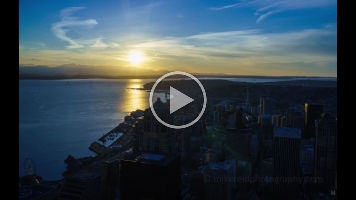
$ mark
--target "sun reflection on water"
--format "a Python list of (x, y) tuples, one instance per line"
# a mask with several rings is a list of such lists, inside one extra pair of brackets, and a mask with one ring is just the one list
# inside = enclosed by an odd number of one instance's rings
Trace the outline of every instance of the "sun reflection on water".
[[(142, 89), (144, 84), (151, 81), (147, 80), (137, 79), (132, 79), (130, 80), (129, 80), (126, 88), (123, 92), (123, 97), (119, 98), (124, 102), (117, 102), (118, 107), (116, 108), (120, 111), (123, 111), (127, 113), (129, 113), (138, 109), (143, 110), (150, 107), (149, 106), (149, 99), (150, 93), (144, 90), (139, 90)], [(157, 97), (160, 97), (163, 102), (165, 102), (165, 97), (164, 93), (154, 93), (153, 98), (153, 100), (157, 99)]]

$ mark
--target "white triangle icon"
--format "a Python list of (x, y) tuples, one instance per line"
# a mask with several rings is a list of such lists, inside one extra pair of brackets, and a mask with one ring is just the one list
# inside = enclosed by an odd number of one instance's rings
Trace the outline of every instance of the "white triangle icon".
[(170, 86), (170, 114), (171, 114), (181, 108), (193, 101), (195, 100), (186, 95), (174, 88)]

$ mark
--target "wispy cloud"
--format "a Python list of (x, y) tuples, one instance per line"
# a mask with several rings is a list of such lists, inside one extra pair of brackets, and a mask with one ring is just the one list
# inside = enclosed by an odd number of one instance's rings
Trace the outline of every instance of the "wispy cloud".
[(261, 0), (244, 0), (238, 3), (227, 5), (219, 7), (210, 7), (209, 10), (222, 10), (232, 8), (236, 8), (249, 5), (254, 4), (259, 1)]
[(257, 19), (256, 23), (260, 23), (261, 21), (269, 16), (278, 12), (279, 11), (272, 11), (268, 12), (265, 14), (259, 15), (261, 16)]
[(274, 33), (265, 33), (259, 30), (245, 30), (210, 33), (204, 33), (181, 38), (175, 37), (166, 38), (161, 40), (152, 41), (135, 44), (129, 47), (143, 50), (148, 52), (155, 51), (151, 54), (156, 55), (151, 59), (168, 58), (172, 59), (190, 58), (194, 58), (198, 61), (223, 61), (230, 62), (234, 60), (253, 62), (270, 62), (274, 60), (289, 62), (291, 61), (295, 62), (304, 61), (313, 62), (317, 60), (332, 61), (336, 60), (336, 29), (326, 27), (321, 29), (308, 29), (303, 31)]
[(120, 47), (120, 45), (116, 43), (112, 43), (108, 44), (103, 42), (103, 40), (102, 42), (103, 38), (97, 38), (96, 42), (92, 45), (90, 46), (94, 48), (99, 48), (101, 49), (111, 47), (111, 48), (115, 48)]
[(247, 1), (247, 0), (234, 4), (228, 5), (220, 7), (208, 8), (211, 10), (223, 10), (233, 8), (237, 8), (247, 6), (253, 6), (253, 9), (257, 9), (254, 14), (260, 17), (256, 20), (256, 23), (260, 23), (263, 20), (272, 15), (280, 12), (284, 12), (290, 10), (304, 9), (313, 8), (317, 8), (331, 6), (335, 6), (336, 4), (336, 0), (297, 0), (299, 1), (293, 0), (271, 0), (267, 1), (255, 0)]
[(44, 42), (28, 42), (28, 43), (32, 48), (36, 48), (37, 50), (38, 47), (41, 48), (46, 46)]
[(52, 32), (53, 32), (55, 36), (64, 41), (69, 42), (70, 46), (65, 46), (70, 49), (77, 48), (82, 48), (83, 46), (73, 39), (66, 35), (69, 30), (68, 27), (77, 26), (82, 26), (91, 27), (98, 24), (98, 23), (95, 19), (81, 20), (80, 21), (78, 17), (73, 17), (72, 14), (77, 11), (84, 9), (86, 7), (72, 7), (61, 10), (60, 13), (61, 21), (56, 23), (52, 24)]

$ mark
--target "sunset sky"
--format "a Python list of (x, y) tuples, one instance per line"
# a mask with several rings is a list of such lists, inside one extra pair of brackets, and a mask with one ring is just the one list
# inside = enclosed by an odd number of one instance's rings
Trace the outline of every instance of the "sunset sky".
[(171, 71), (184, 71), (192, 73), (221, 73), (239, 75), (305, 76), (337, 76), (337, 21), (336, 0), (230, 0), (226, 1), (170, 0), (155, 1), (151, 0), (73, 0), (69, 1), (19, 0), (19, 66), (47, 66), (52, 67), (74, 65), (90, 69), (96, 68), (101, 69), (107, 67), (120, 69), (137, 68)]

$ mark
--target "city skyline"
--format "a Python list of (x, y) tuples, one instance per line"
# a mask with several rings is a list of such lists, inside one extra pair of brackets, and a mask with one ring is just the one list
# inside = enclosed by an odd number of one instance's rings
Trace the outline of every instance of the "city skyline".
[(299, 76), (320, 76), (337, 77), (336, 28), (336, 1), (331, 0), (289, 1), (274, 0), (270, 1), (253, 0), (249, 1), (220, 1), (216, 2), (206, 1), (148, 1), (85, 1), (57, 2), (37, 1), (37, 3), (21, 0), (19, 4), (19, 66), (43, 66), (54, 67), (61, 66), (67, 71), (82, 69), (95, 73), (102, 70), (111, 75), (120, 75), (129, 71), (149, 73), (178, 70), (193, 73), (221, 73), (233, 75)]

